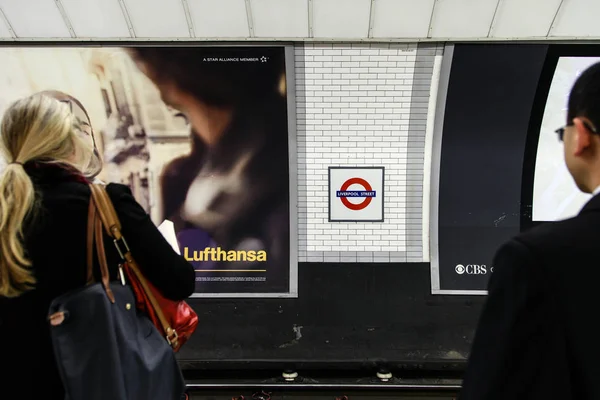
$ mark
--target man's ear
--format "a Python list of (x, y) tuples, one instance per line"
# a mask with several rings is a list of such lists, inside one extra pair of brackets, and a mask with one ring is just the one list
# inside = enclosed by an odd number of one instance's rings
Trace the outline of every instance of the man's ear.
[[(581, 117), (573, 118), (574, 130), (574, 138), (575, 142), (574, 151), (575, 155), (579, 156), (590, 146), (591, 142), (591, 136), (593, 133), (589, 130)], [(585, 122), (589, 123), (586, 119)]]

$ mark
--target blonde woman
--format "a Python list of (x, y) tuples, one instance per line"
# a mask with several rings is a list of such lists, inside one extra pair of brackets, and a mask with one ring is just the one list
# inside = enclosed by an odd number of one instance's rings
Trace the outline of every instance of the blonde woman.
[[(88, 181), (97, 171), (93, 139), (90, 132), (67, 104), (48, 94), (37, 94), (16, 102), (7, 109), (0, 125), (0, 151), (8, 164), (0, 176), (0, 357), (5, 368), (0, 376), (0, 398), (64, 400), (64, 392), (54, 359), (47, 320), (49, 305), (55, 297), (86, 285), (86, 227), (90, 193)], [(107, 190), (115, 206), (131, 249), (149, 280), (168, 298), (175, 300), (186, 299), (194, 290), (194, 271), (190, 264), (177, 254), (163, 237), (126, 186), (109, 183)], [(111, 246), (106, 246), (106, 255), (112, 279), (116, 279), (119, 256)]]

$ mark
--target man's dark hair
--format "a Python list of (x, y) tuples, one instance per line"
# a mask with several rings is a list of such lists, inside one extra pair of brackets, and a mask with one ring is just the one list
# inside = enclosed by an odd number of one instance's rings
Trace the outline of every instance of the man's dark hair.
[[(252, 47), (232, 49), (215, 47), (133, 47), (127, 50), (134, 59), (140, 61), (149, 67), (154, 78), (160, 82), (172, 82), (180, 89), (185, 91), (207, 104), (214, 106), (235, 106), (249, 102), (255, 102), (262, 97), (271, 97), (276, 93), (281, 76), (285, 73), (285, 61), (283, 57), (277, 57), (278, 53), (271, 49), (265, 48), (259, 49)], [(258, 61), (251, 62), (243, 61), (226, 61), (224, 60), (251, 58)], [(259, 54), (265, 54), (264, 58)]]
[(567, 124), (572, 124), (574, 118), (579, 117), (587, 117), (596, 129), (600, 129), (600, 63), (596, 63), (583, 72), (576, 81), (569, 96), (567, 118)]

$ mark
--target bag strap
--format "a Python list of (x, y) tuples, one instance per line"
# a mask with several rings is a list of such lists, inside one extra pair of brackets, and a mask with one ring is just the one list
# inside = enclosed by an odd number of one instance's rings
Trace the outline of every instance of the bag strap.
[(102, 224), (94, 202), (91, 197), (88, 211), (87, 232), (87, 285), (94, 283), (93, 270), (93, 245), (95, 241), (101, 273), (102, 284), (111, 303), (115, 303), (115, 298), (111, 288), (110, 287), (110, 279), (104, 246)]
[(166, 335), (167, 341), (170, 343), (177, 341), (177, 332), (172, 329), (163, 312), (161, 307), (149, 286), (148, 282), (140, 270), (132, 255), (125, 239), (121, 233), (121, 225), (115, 210), (114, 206), (103, 185), (99, 184), (89, 184), (91, 192), (99, 214), (105, 229), (113, 241), (122, 259), (135, 274), (158, 317)]
[(102, 223), (99, 216), (95, 220), (95, 229), (96, 245), (102, 278), (102, 282), (109, 300), (114, 304), (115, 302), (115, 298), (111, 288), (110, 287), (110, 279), (107, 262), (103, 238), (103, 234)]
[(90, 198), (89, 206), (88, 210), (87, 229), (87, 251), (86, 253), (87, 259), (86, 263), (87, 267), (87, 283), (88, 285), (92, 284), (94, 280), (93, 273), (93, 259), (94, 229), (94, 225), (96, 217), (96, 210), (95, 205), (92, 199)]

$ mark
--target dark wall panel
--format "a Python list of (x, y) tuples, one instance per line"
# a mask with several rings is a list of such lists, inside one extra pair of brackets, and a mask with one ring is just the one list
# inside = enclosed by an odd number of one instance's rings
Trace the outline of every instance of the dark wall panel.
[(406, 368), (460, 368), (468, 351), (472, 334), (480, 308), (481, 299), (430, 295), (429, 264), (348, 264), (302, 263), (299, 269), (299, 299), (190, 300), (199, 315), (200, 322), (197, 332), (181, 351), (180, 359), (186, 369), (251, 369), (258, 368), (275, 369), (284, 367), (330, 369), (358, 369), (383, 364)]
[[(447, 93), (442, 138), (439, 191), (439, 237), (440, 285), (442, 290), (486, 290), (492, 258), (499, 245), (520, 231), (521, 192), (524, 158), (531, 113), (540, 76), (546, 57), (548, 45), (482, 44), (463, 44), (455, 46)], [(474, 273), (475, 269), (457, 274), (457, 265), (487, 265), (486, 273)]]

